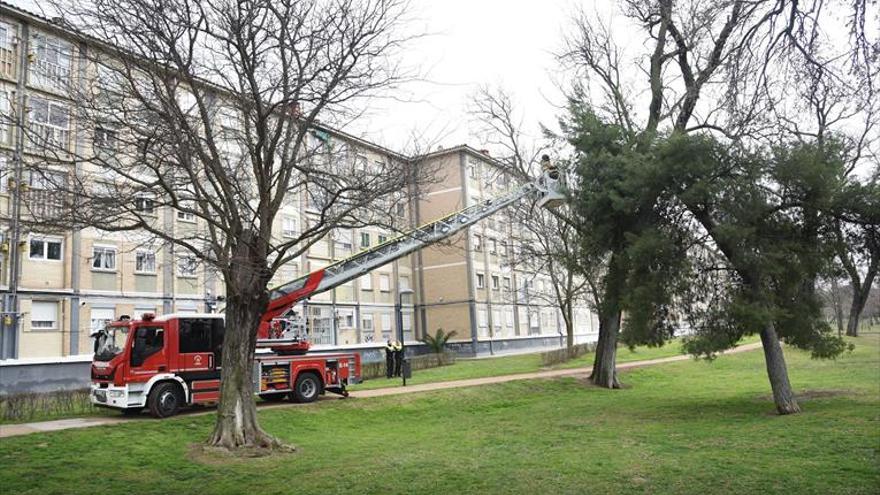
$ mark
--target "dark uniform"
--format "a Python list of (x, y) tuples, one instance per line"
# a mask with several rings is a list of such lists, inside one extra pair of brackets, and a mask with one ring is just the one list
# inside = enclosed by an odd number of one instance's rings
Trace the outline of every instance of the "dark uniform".
[(393, 376), (394, 372), (395, 364), (395, 351), (394, 346), (389, 339), (386, 344), (385, 350), (386, 356), (386, 376), (389, 380)]
[(394, 348), (394, 376), (399, 377), (401, 376), (401, 372), (403, 357), (403, 345), (398, 341), (396, 341), (392, 344)]

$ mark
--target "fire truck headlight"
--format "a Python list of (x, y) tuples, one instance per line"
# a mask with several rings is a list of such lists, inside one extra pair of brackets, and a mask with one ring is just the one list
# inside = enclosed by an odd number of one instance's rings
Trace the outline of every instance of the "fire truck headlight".
[(124, 391), (120, 390), (110, 390), (109, 393), (109, 397), (114, 398), (120, 398), (124, 396)]

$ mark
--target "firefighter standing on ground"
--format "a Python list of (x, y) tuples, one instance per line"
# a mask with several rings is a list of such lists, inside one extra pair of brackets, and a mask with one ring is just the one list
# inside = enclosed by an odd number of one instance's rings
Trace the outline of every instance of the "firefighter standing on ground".
[(394, 349), (394, 377), (401, 377), (401, 370), (403, 358), (403, 344), (399, 341), (394, 341), (392, 345), (393, 345)]
[(385, 348), (386, 360), (386, 376), (389, 380), (393, 376), (395, 367), (395, 352), (394, 343), (388, 338)]

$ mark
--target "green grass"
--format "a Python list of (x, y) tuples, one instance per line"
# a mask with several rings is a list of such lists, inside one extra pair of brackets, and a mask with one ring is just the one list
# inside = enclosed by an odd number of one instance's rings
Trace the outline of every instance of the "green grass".
[(207, 463), (190, 458), (189, 446), (206, 438), (214, 421), (210, 414), (0, 439), (0, 485), (5, 493), (183, 493), (360, 493), (557, 493), (749, 493), (844, 494), (877, 493), (880, 479), (880, 340), (877, 334), (856, 338), (857, 349), (833, 361), (815, 361), (803, 352), (785, 349), (792, 381), (805, 412), (783, 417), (774, 414), (761, 351), (724, 356), (711, 363), (688, 360), (629, 371), (621, 377), (630, 388), (612, 391), (590, 387), (572, 378), (520, 381), (488, 386), (382, 398), (325, 401), (312, 406), (261, 410), (261, 424), (270, 432), (299, 447), (295, 455)]
[[(458, 359), (454, 365), (415, 371), (412, 378), (406, 381), (411, 385), (457, 380), (535, 372), (548, 369), (566, 369), (592, 366), (594, 354), (590, 353), (550, 368), (543, 367), (539, 353), (476, 359)], [(660, 347), (641, 346), (631, 350), (625, 347), (618, 348), (617, 362), (622, 363), (668, 357), (682, 354), (681, 342), (678, 338)], [(378, 378), (364, 381), (361, 385), (352, 386), (352, 390), (363, 390), (401, 386), (401, 379)], [(757, 336), (745, 337), (741, 343), (748, 343), (760, 341)]]

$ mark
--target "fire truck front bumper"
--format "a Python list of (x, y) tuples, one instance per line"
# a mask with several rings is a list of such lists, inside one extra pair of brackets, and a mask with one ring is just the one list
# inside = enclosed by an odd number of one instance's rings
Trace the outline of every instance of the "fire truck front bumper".
[(133, 390), (132, 385), (117, 386), (102, 384), (92, 384), (90, 391), (90, 399), (92, 404), (96, 406), (123, 409), (142, 407), (146, 406), (143, 390)]

